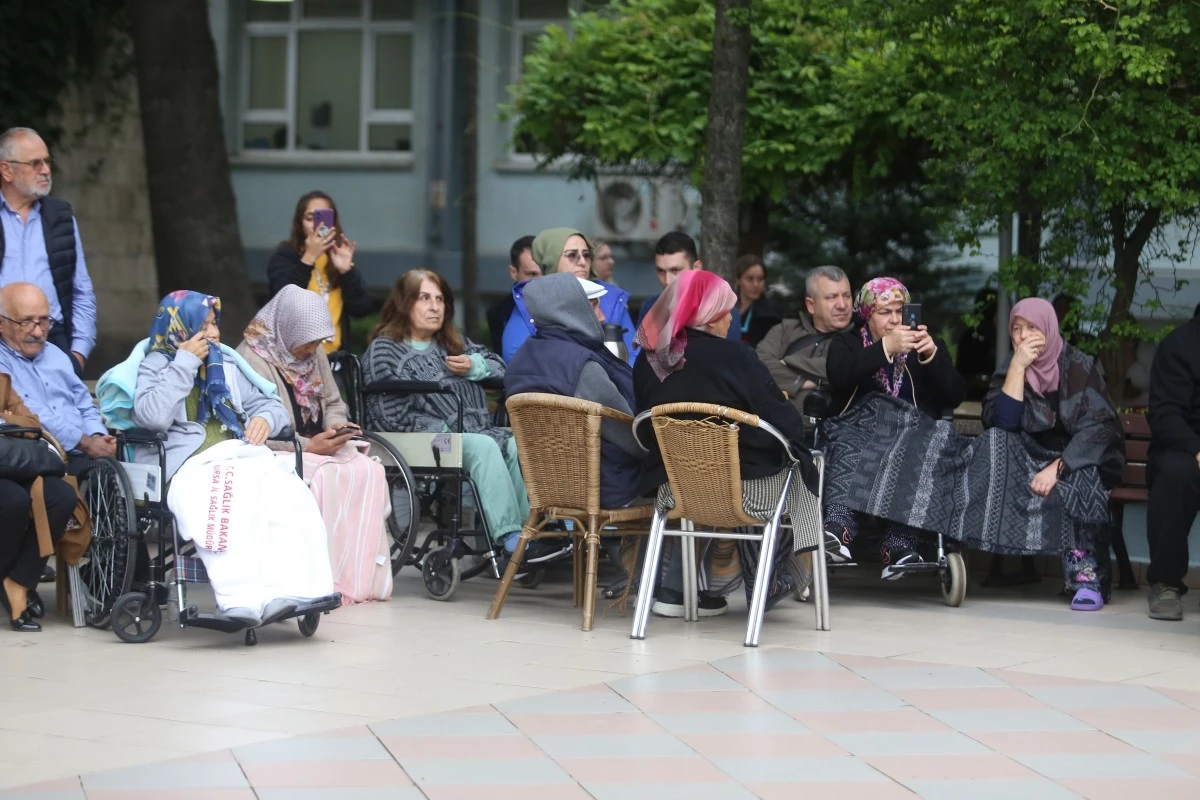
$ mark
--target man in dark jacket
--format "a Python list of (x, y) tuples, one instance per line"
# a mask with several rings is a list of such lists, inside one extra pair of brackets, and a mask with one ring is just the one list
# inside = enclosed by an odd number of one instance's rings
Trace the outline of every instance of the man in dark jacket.
[(1150, 582), (1149, 617), (1162, 620), (1182, 620), (1181, 596), (1187, 589), (1183, 582), (1189, 563), (1188, 535), (1200, 508), (1200, 308), (1198, 304), (1191, 320), (1176, 329), (1159, 344), (1152, 366), (1149, 391), (1150, 405), (1148, 416), (1151, 438), (1147, 475), (1150, 490), (1146, 530), (1151, 554), (1146, 579)]
[[(603, 286), (568, 273), (555, 273), (530, 283), (524, 293), (527, 308), (537, 327), (537, 333), (525, 341), (509, 363), (505, 376), (505, 392), (508, 397), (525, 392), (545, 392), (594, 402), (631, 415), (634, 399), (631, 367), (604, 347), (598, 299), (607, 291)], [(643, 454), (629, 427), (605, 418), (602, 422), (600, 502), (602, 507), (615, 508), (630, 504), (637, 495), (640, 467)]]
[(853, 299), (849, 282), (844, 272), (836, 266), (821, 266), (812, 270), (806, 279), (806, 312), (802, 312), (797, 319), (788, 319), (772, 328), (757, 346), (756, 353), (767, 367), (781, 391), (786, 392), (798, 410), (803, 411), (804, 400), (811, 391), (827, 381), (826, 360), (830, 340), (833, 335), (848, 328), (852, 320)]

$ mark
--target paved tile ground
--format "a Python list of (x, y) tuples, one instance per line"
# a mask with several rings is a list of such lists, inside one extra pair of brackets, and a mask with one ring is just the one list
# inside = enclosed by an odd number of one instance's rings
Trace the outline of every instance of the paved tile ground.
[(336, 800), (499, 798), (584, 798), (638, 800), (828, 797), (847, 798), (1125, 798), (1131, 796), (1200, 797), (1200, 693), (1164, 692), (1148, 688), (900, 660), (768, 648), (681, 669), (621, 678), (581, 688), (226, 749), (170, 761), (97, 772), (0, 793), (2, 800), (169, 800), (173, 798), (288, 800)]
[(810, 606), (788, 602), (768, 614), (759, 651), (742, 648), (744, 609), (698, 623), (653, 619), (645, 642), (628, 640), (629, 616), (610, 609), (589, 634), (580, 632), (568, 585), (552, 579), (536, 591), (516, 590), (500, 621), (482, 619), (494, 581), (466, 581), (454, 603), (435, 603), (423, 597), (417, 579), (402, 574), (394, 601), (342, 609), (327, 618), (311, 641), (284, 624), (264, 633), (257, 648), (206, 631), (166, 629), (147, 646), (121, 645), (108, 631), (76, 630), (54, 620), (40, 636), (0, 635), (0, 787), (0, 800), (255, 798), (262, 800), (413, 798), (653, 798), (832, 797), (1025, 798), (1163, 796), (1200, 798), (1200, 617), (1189, 595), (1185, 623), (1156, 623), (1146, 618), (1143, 593), (1121, 595), (1100, 614), (1071, 613), (1050, 582), (1005, 593), (972, 588), (962, 609), (945, 608), (931, 580), (885, 585), (861, 573), (834, 577), (833, 632), (813, 632)]

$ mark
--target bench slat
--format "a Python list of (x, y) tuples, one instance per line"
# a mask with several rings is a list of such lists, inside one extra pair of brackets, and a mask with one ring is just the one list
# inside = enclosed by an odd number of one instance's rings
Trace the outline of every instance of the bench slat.
[(1144, 438), (1148, 439), (1150, 436), (1150, 431), (1147, 418), (1145, 414), (1120, 414), (1121, 423), (1127, 438)]
[(1125, 439), (1125, 446), (1126, 462), (1139, 463), (1143, 464), (1147, 462), (1148, 457), (1149, 441), (1141, 440)]
[(1146, 487), (1146, 466), (1143, 464), (1133, 464), (1127, 463), (1124, 468), (1121, 482), (1122, 486), (1132, 488), (1142, 488)]
[(1110, 502), (1118, 504), (1129, 504), (1134, 503), (1139, 504), (1147, 502), (1149, 497), (1148, 490), (1144, 488), (1126, 487), (1121, 486), (1113, 489), (1110, 494)]

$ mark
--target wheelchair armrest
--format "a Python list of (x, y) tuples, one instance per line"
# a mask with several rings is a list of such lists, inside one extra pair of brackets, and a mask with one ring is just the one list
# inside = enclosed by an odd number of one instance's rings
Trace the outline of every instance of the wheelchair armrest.
[(297, 437), (294, 428), (291, 426), (286, 426), (276, 435), (270, 436), (268, 440), (291, 442)]
[(452, 393), (452, 389), (439, 381), (419, 381), (388, 380), (374, 382), (362, 388), (362, 394), (409, 394), (432, 393)]
[(151, 445), (159, 443), (165, 443), (167, 439), (167, 433), (162, 431), (154, 431), (142, 428), (131, 428), (118, 433), (118, 437), (124, 440), (126, 443), (136, 445)]
[(498, 391), (502, 393), (504, 390), (504, 381), (503, 377), (489, 376), (477, 382), (485, 391)]

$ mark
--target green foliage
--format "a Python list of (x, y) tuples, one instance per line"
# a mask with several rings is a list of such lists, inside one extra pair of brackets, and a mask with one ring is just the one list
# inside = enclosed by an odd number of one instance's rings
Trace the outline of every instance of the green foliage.
[[(576, 177), (590, 177), (602, 168), (616, 167), (646, 173), (678, 172), (698, 185), (704, 162), (704, 136), (711, 79), (711, 45), (715, 14), (711, 0), (617, 0), (605, 12), (578, 14), (572, 21), (572, 34), (553, 26), (526, 60), (523, 79), (513, 90), (515, 101), (506, 111), (517, 119), (515, 138), (538, 153), (543, 163), (567, 156)], [(859, 113), (839, 86), (853, 83), (861, 69), (849, 51), (858, 37), (845, 12), (833, 1), (755, 0), (751, 14), (752, 46), (742, 181), (744, 198), (783, 198), (797, 179), (818, 176), (844, 155), (859, 131)]]
[(1192, 242), (1167, 242), (1162, 235), (1169, 222), (1185, 226), (1195, 219), (1200, 197), (1200, 88), (1195, 81), (1200, 59), (1194, 40), (1200, 25), (1200, 5), (1166, 0), (1092, 1), (1064, 0), (931, 0), (909, 3), (863, 0), (859, 8), (899, 42), (892, 62), (872, 78), (901, 131), (921, 132), (936, 156), (929, 165), (933, 179), (961, 181), (964, 212), (958, 229), (961, 241), (971, 243), (1001, 215), (1018, 211), (1043, 214), (1045, 231), (1037, 262), (1016, 259), (1001, 271), (1005, 287), (1022, 294), (1066, 294), (1089, 299), (1098, 283), (1104, 290), (1099, 298), (1073, 308), (1071, 322), (1108, 331), (1097, 346), (1109, 346), (1124, 337), (1144, 338), (1151, 335), (1130, 320), (1133, 311), (1149, 313), (1162, 308), (1160, 293), (1178, 290), (1175, 280), (1154, 288), (1155, 299), (1139, 310), (1131, 306), (1135, 286), (1150, 281), (1147, 259), (1183, 262)]
[(99, 121), (110, 122), (122, 112), (127, 98), (123, 84), (132, 67), (123, 24), (125, 3), (121, 0), (6, 0), (0, 7), (0, 130), (15, 126), (32, 127), (39, 131), (52, 147), (74, 131), (63, 131), (61, 118), (62, 102), (68, 88), (93, 85), (99, 90), (90, 94), (87, 112)]

